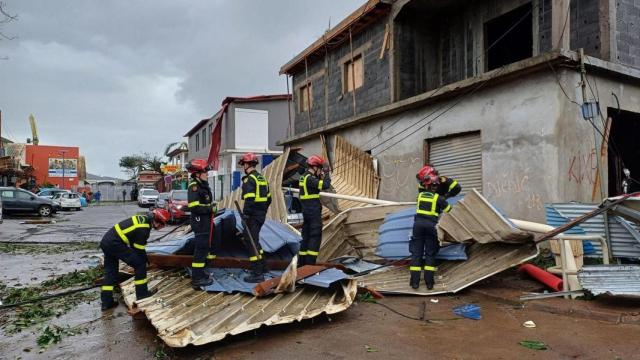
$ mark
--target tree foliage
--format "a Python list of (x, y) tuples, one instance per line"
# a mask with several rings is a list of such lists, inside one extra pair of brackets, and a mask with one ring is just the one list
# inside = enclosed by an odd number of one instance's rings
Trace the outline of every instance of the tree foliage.
[(137, 178), (140, 171), (145, 170), (152, 170), (157, 172), (162, 173), (162, 166), (166, 164), (163, 160), (161, 156), (154, 155), (147, 153), (142, 153), (144, 154), (129, 155), (121, 157), (119, 161), (119, 166), (124, 170), (122, 171), (126, 173), (132, 178)]

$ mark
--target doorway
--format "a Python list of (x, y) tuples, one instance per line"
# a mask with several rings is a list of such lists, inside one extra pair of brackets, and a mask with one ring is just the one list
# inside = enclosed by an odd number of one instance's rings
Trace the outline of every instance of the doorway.
[(640, 191), (640, 162), (640, 145), (637, 138), (640, 133), (640, 113), (608, 108), (606, 113), (612, 118), (608, 150), (608, 168), (609, 196), (616, 196), (623, 193), (624, 168), (629, 169), (631, 179), (629, 182), (628, 193)]

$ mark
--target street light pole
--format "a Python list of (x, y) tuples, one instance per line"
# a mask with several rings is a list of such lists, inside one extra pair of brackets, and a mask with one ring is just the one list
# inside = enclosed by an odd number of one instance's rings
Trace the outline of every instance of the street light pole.
[(59, 152), (62, 156), (62, 189), (65, 189), (65, 155), (67, 151), (65, 150), (60, 150)]

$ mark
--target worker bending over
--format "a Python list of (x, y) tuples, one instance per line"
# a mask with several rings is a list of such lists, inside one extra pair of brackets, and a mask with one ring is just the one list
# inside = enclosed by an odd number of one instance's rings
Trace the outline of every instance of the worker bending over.
[(170, 219), (170, 215), (166, 209), (155, 209), (147, 215), (135, 215), (114, 225), (102, 238), (100, 246), (104, 254), (104, 281), (101, 287), (102, 311), (118, 306), (118, 302), (114, 300), (113, 291), (118, 278), (119, 260), (134, 268), (134, 279), (136, 299), (140, 300), (153, 295), (148, 291), (146, 271), (147, 260), (145, 247), (152, 227), (157, 230), (161, 229)]
[(265, 260), (263, 256), (264, 253), (259, 242), (259, 237), (260, 231), (265, 221), (267, 212), (271, 202), (271, 196), (268, 182), (264, 176), (259, 173), (256, 169), (258, 162), (256, 155), (252, 153), (246, 153), (240, 159), (238, 164), (242, 166), (245, 174), (242, 180), (242, 197), (244, 201), (243, 212), (243, 216), (247, 227), (243, 231), (251, 235), (251, 239), (247, 236), (244, 237), (250, 242), (252, 238), (254, 246), (250, 246), (250, 250), (252, 254), (249, 259), (251, 264), (251, 273), (243, 279), (245, 282), (256, 283), (264, 281), (264, 273), (268, 271)]
[(188, 186), (188, 207), (191, 213), (190, 218), (190, 224), (195, 236), (194, 243), (194, 251), (192, 263), (192, 287), (195, 289), (210, 285), (213, 281), (205, 271), (206, 261), (216, 258), (212, 251), (211, 239), (213, 231), (213, 222), (214, 206), (212, 198), (212, 194), (207, 179), (207, 173), (210, 169), (206, 160), (200, 159), (193, 159), (186, 167), (187, 171), (191, 173), (191, 180)]
[[(436, 185), (435, 192), (446, 199), (453, 197), (457, 195), (461, 192), (461, 187), (457, 180), (444, 176), (440, 176), (437, 170), (434, 167), (426, 165), (423, 169), (427, 168), (425, 171), (433, 178)], [(419, 191), (424, 191), (424, 187), (420, 184), (418, 186)]]
[(307, 159), (308, 170), (299, 179), (300, 200), (302, 208), (303, 218), (302, 239), (300, 247), (298, 265), (314, 265), (319, 254), (319, 250), (322, 236), (322, 206), (320, 199), (319, 192), (329, 189), (331, 180), (329, 174), (324, 170), (325, 160), (319, 156), (315, 155)]
[(423, 269), (426, 272), (424, 277), (426, 285), (429, 290), (433, 289), (434, 283), (434, 275), (437, 270), (435, 259), (439, 249), (436, 227), (439, 215), (443, 212), (449, 212), (451, 207), (444, 198), (437, 193), (438, 184), (436, 176), (431, 173), (432, 167), (426, 166), (420, 170), (416, 176), (420, 187), (423, 189), (419, 193), (417, 200), (417, 204), (412, 235), (409, 245), (409, 250), (411, 254), (410, 271), (410, 286), (415, 289), (419, 288), (420, 276)]

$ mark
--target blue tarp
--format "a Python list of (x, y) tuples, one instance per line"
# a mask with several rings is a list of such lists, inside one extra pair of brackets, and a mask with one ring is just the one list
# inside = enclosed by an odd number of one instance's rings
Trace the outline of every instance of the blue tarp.
[[(253, 288), (258, 284), (243, 282), (243, 278), (249, 274), (249, 270), (239, 269), (233, 269), (227, 268), (223, 269), (219, 268), (205, 268), (205, 271), (215, 280), (212, 284), (202, 289), (209, 292), (223, 292), (230, 293), (237, 292), (252, 293)], [(281, 276), (282, 271), (271, 271), (265, 275), (265, 280)]]
[(305, 284), (310, 285), (316, 286), (324, 288), (329, 288), (331, 284), (347, 278), (349, 277), (342, 271), (338, 269), (333, 268), (329, 268), (320, 272), (319, 273), (304, 279), (301, 282)]
[[(378, 256), (389, 259), (401, 259), (410, 255), (409, 250), (409, 242), (411, 237), (415, 213), (415, 208), (409, 208), (388, 214), (379, 229), (379, 235), (378, 244), (375, 254)], [(436, 258), (440, 260), (467, 260), (464, 244), (455, 244), (441, 248)]]

